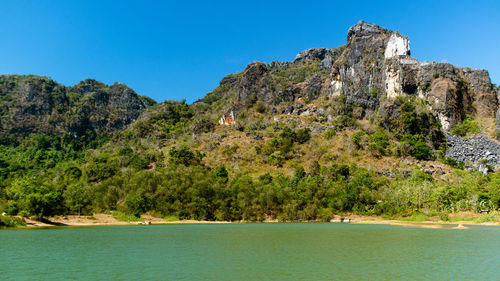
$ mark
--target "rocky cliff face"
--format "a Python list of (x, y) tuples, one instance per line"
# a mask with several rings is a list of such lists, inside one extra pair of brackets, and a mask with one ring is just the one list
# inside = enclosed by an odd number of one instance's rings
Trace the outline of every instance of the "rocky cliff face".
[(409, 38), (377, 26), (362, 21), (349, 29), (347, 38), (348, 44), (340, 59), (335, 62), (332, 76), (336, 77), (332, 84), (337, 94), (341, 92), (346, 94), (350, 103), (362, 106), (368, 114), (372, 113), (384, 97), (391, 99), (401, 95), (414, 95), (425, 99), (433, 111), (439, 118), (444, 129), (448, 130), (463, 120), (467, 114), (476, 115), (483, 117), (493, 118), (498, 106), (497, 96), (493, 91), (488, 72), (484, 70), (477, 70), (466, 68), (458, 68), (446, 63), (422, 62), (410, 57)]
[(407, 37), (376, 25), (360, 21), (348, 30), (346, 45), (331, 49), (325, 48), (312, 48), (299, 53), (292, 62), (251, 63), (239, 76), (233, 75), (224, 78), (221, 83), (226, 93), (219, 90), (218, 94), (233, 101), (225, 106), (226, 111), (245, 107), (243, 105), (255, 99), (262, 100), (267, 104), (277, 106), (296, 101), (302, 98), (314, 99), (323, 94), (334, 96), (345, 95), (347, 103), (358, 109), (361, 119), (376, 114), (390, 116), (385, 110), (397, 106), (394, 102), (398, 96), (417, 96), (425, 100), (428, 106), (439, 119), (444, 130), (450, 130), (455, 125), (461, 123), (468, 114), (493, 119), (498, 109), (498, 100), (496, 91), (492, 85), (487, 71), (467, 68), (459, 68), (447, 63), (421, 62), (410, 56), (410, 43)]
[(0, 80), (0, 134), (37, 132), (51, 134), (71, 133), (75, 136), (80, 136), (89, 132), (98, 133), (109, 133), (124, 128), (132, 122), (149, 106), (156, 103), (151, 99), (138, 96), (133, 90), (122, 84), (116, 83), (110, 86), (90, 79), (83, 81), (72, 87), (65, 87), (45, 77), (35, 76), (1, 75)]

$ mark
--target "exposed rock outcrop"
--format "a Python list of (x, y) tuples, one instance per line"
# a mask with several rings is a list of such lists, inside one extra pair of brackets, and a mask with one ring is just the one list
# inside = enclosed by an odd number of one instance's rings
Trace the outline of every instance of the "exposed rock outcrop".
[(144, 110), (157, 102), (151, 99), (137, 95), (134, 90), (118, 83), (108, 86), (100, 82), (90, 79), (83, 81), (72, 87), (65, 87), (48, 78), (39, 76), (1, 75), (0, 80), (0, 100), (2, 104), (0, 111), (0, 133), (4, 134), (13, 133), (27, 133), (34, 132), (38, 133), (55, 134), (69, 133), (75, 136), (80, 136), (91, 132), (99, 134), (104, 134), (123, 129), (137, 119)]
[(234, 111), (231, 110), (230, 112), (223, 114), (219, 120), (219, 124), (222, 125), (234, 125), (235, 123)]
[(458, 68), (446, 63), (422, 62), (410, 57), (409, 38), (377, 26), (361, 21), (349, 29), (347, 38), (348, 42), (346, 49), (340, 58), (333, 67), (332, 76), (332, 93), (343, 92), (347, 97), (347, 102), (361, 107), (369, 113), (373, 112), (379, 104), (380, 97), (395, 98), (400, 95), (417, 95), (427, 100), (433, 111), (439, 118), (445, 130), (451, 129), (454, 125), (463, 121), (467, 114), (492, 118), (498, 107), (498, 101), (496, 95), (492, 90), (488, 72), (484, 70), (477, 70), (466, 68)]
[(478, 164), (480, 160), (484, 159), (491, 165), (496, 167), (500, 166), (500, 144), (485, 137), (479, 136), (480, 137), (462, 138), (449, 134), (446, 136), (449, 146), (445, 156), (459, 161), (465, 162), (469, 161)]
[[(390, 102), (403, 95), (419, 97), (425, 100), (429, 109), (439, 119), (443, 130), (451, 130), (455, 125), (459, 124), (469, 115), (486, 118), (494, 118), (499, 106), (497, 89), (493, 87), (487, 71), (467, 68), (459, 68), (447, 63), (421, 62), (410, 56), (410, 41), (407, 37), (374, 24), (360, 21), (347, 31), (347, 44), (336, 48), (311, 48), (298, 53), (292, 62), (280, 62), (274, 61), (266, 65), (260, 62), (252, 63), (247, 66), (240, 76), (232, 75), (225, 77), (221, 82), (227, 89), (225, 99), (231, 99), (228, 95), (234, 95), (235, 99), (220, 110), (226, 112), (231, 106), (238, 110), (252, 105), (254, 100), (261, 100), (282, 112), (301, 98), (315, 99), (322, 95), (345, 96), (345, 102), (353, 107), (358, 118), (367, 118), (375, 113), (386, 116), (397, 111), (398, 102)], [(216, 92), (221, 98), (224, 93)]]

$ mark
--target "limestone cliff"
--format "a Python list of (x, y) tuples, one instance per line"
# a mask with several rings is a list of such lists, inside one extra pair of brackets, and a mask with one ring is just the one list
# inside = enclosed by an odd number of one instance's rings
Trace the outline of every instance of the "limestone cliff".
[(346, 45), (331, 49), (327, 48), (312, 48), (298, 53), (293, 62), (272, 62), (268, 65), (258, 62), (248, 65), (242, 73), (229, 75), (222, 80), (218, 89), (200, 101), (209, 102), (223, 97), (227, 102), (222, 107), (226, 111), (243, 109), (261, 99), (273, 112), (282, 113), (289, 109), (302, 98), (315, 99), (321, 95), (337, 96), (344, 95), (347, 103), (358, 109), (360, 118), (367, 118), (375, 114), (389, 116), (385, 110), (394, 106), (395, 99), (399, 96), (417, 96), (425, 100), (428, 106), (439, 119), (444, 130), (451, 130), (453, 126), (462, 122), (467, 115), (489, 118), (494, 118), (498, 108), (498, 100), (496, 91), (492, 85), (487, 71), (467, 68), (459, 68), (447, 63), (421, 62), (410, 56), (410, 39), (396, 32), (391, 31), (377, 25), (360, 21), (348, 30)]
[(90, 79), (83, 81), (72, 87), (66, 87), (48, 78), (39, 76), (4, 75), (0, 77), (0, 135), (32, 132), (50, 134), (56, 134), (69, 133), (75, 136), (81, 136), (88, 133), (104, 134), (123, 129), (135, 120), (148, 107), (155, 103), (152, 99), (138, 96), (135, 91), (122, 84), (116, 83), (109, 86), (97, 81)]

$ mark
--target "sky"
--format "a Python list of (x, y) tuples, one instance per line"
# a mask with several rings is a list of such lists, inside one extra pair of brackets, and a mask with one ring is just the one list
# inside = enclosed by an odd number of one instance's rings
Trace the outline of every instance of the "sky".
[(146, 95), (158, 101), (186, 99), (190, 104), (215, 88), (225, 75), (242, 71), (250, 62), (292, 61), (298, 52), (313, 47), (335, 47), (345, 44), (348, 28), (362, 20), (395, 30), (409, 37), (412, 56), (422, 61), (448, 62), (458, 66), (489, 70), (492, 83), (500, 84), (500, 1), (351, 1), (206, 1), (108, 1), (104, 0), (66, 1), (57, 0), (43, 1), (1, 0), (0, 5), (0, 74), (35, 74), (49, 77), (68, 87), (90, 77), (108, 84), (116, 82), (124, 83), (141, 95)]

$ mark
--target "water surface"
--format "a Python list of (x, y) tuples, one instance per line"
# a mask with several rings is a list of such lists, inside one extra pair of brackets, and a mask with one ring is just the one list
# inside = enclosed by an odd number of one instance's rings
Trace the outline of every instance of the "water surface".
[(360, 225), (317, 223), (291, 223), (285, 224), (157, 225), (137, 226), (64, 227), (60, 228), (13, 230), (0, 230), (0, 279), (5, 280), (255, 280), (467, 280), (500, 280), (500, 226), (473, 226), (468, 229), (430, 229), (383, 225)]

